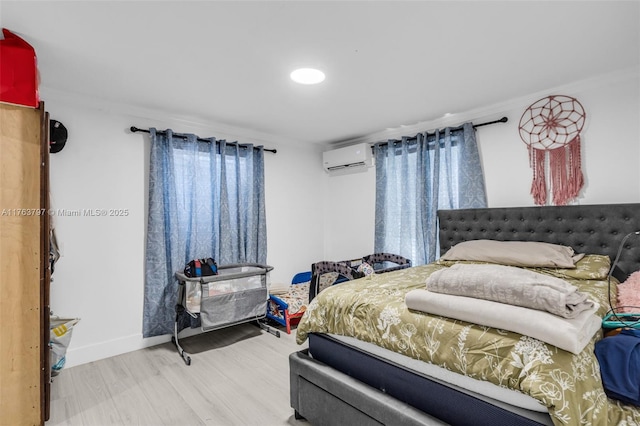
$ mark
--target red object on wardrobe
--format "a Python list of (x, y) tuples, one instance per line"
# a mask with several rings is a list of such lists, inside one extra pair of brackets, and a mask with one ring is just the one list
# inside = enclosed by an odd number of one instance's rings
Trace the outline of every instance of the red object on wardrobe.
[(3, 27), (2, 31), (5, 38), (0, 40), (0, 101), (2, 102), (38, 108), (39, 102), (37, 68), (37, 59), (35, 51), (31, 45), (21, 38)]

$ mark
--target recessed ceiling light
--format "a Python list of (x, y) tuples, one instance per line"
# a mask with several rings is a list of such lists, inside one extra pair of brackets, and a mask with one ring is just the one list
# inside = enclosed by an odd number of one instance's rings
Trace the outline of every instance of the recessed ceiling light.
[(293, 71), (290, 75), (291, 79), (296, 82), (302, 84), (317, 84), (325, 80), (325, 74), (321, 71), (316, 69), (310, 68), (301, 68)]

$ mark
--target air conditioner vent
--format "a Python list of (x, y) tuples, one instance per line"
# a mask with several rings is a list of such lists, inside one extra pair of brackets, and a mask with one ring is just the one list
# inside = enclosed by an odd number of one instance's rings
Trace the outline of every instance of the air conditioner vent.
[(373, 162), (371, 147), (365, 143), (349, 146), (328, 151), (323, 153), (323, 168), (329, 173), (336, 172), (359, 171), (363, 171), (372, 166)]

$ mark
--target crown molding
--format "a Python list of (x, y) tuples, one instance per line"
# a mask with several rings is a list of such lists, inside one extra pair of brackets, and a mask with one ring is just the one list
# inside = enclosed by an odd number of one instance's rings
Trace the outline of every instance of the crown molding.
[[(279, 136), (250, 129), (219, 123), (200, 117), (182, 115), (163, 110), (141, 107), (99, 98), (83, 94), (41, 86), (39, 89), (41, 98), (53, 101), (96, 110), (107, 113), (129, 116), (132, 120), (139, 119), (145, 122), (153, 122), (168, 123), (172, 126), (183, 126), (190, 131), (201, 130), (207, 133), (215, 133), (217, 138), (259, 144), (301, 146), (297, 141)], [(464, 122), (473, 122), (490, 121), (501, 117), (512, 111), (550, 94), (561, 92), (570, 94), (588, 89), (623, 81), (640, 78), (640, 66), (635, 66), (567, 84), (480, 108), (420, 122), (409, 125), (403, 125), (324, 145), (333, 148), (360, 143), (375, 143), (417, 134), (426, 130), (459, 125)]]
[[(142, 107), (104, 99), (80, 93), (60, 90), (42, 85), (39, 89), (41, 99), (46, 101), (55, 102), (73, 106), (92, 109), (104, 113), (128, 116), (133, 121), (138, 119), (144, 122), (166, 123), (162, 126), (170, 126), (183, 127), (188, 130), (179, 130), (181, 132), (201, 130), (208, 133), (215, 133), (215, 138), (257, 144), (274, 144), (278, 145), (287, 144), (299, 146), (296, 141), (251, 129), (238, 127), (216, 122), (202, 117), (181, 115), (164, 110)], [(131, 122), (132, 126), (142, 127), (140, 123)]]
[(524, 105), (528, 105), (534, 101), (554, 93), (562, 92), (568, 94), (628, 80), (640, 80), (640, 66), (635, 66), (600, 75), (549, 89), (480, 108), (435, 119), (423, 121), (410, 125), (403, 125), (398, 127), (386, 129), (359, 137), (332, 143), (330, 147), (335, 148), (360, 143), (367, 143), (372, 144), (386, 141), (390, 139), (399, 139), (405, 136), (413, 136), (421, 132), (451, 126), (457, 126), (465, 122), (477, 122), (490, 121), (498, 119), (515, 109), (519, 109)]

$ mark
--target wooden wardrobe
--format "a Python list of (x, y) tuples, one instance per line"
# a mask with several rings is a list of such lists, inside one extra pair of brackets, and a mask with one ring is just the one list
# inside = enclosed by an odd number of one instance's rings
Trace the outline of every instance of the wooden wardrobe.
[(49, 183), (49, 168), (48, 116), (41, 101), (39, 109), (13, 105), (0, 102), (0, 425), (43, 425), (49, 416), (50, 363), (49, 352), (49, 287), (50, 279), (49, 256), (49, 217), (48, 213)]

